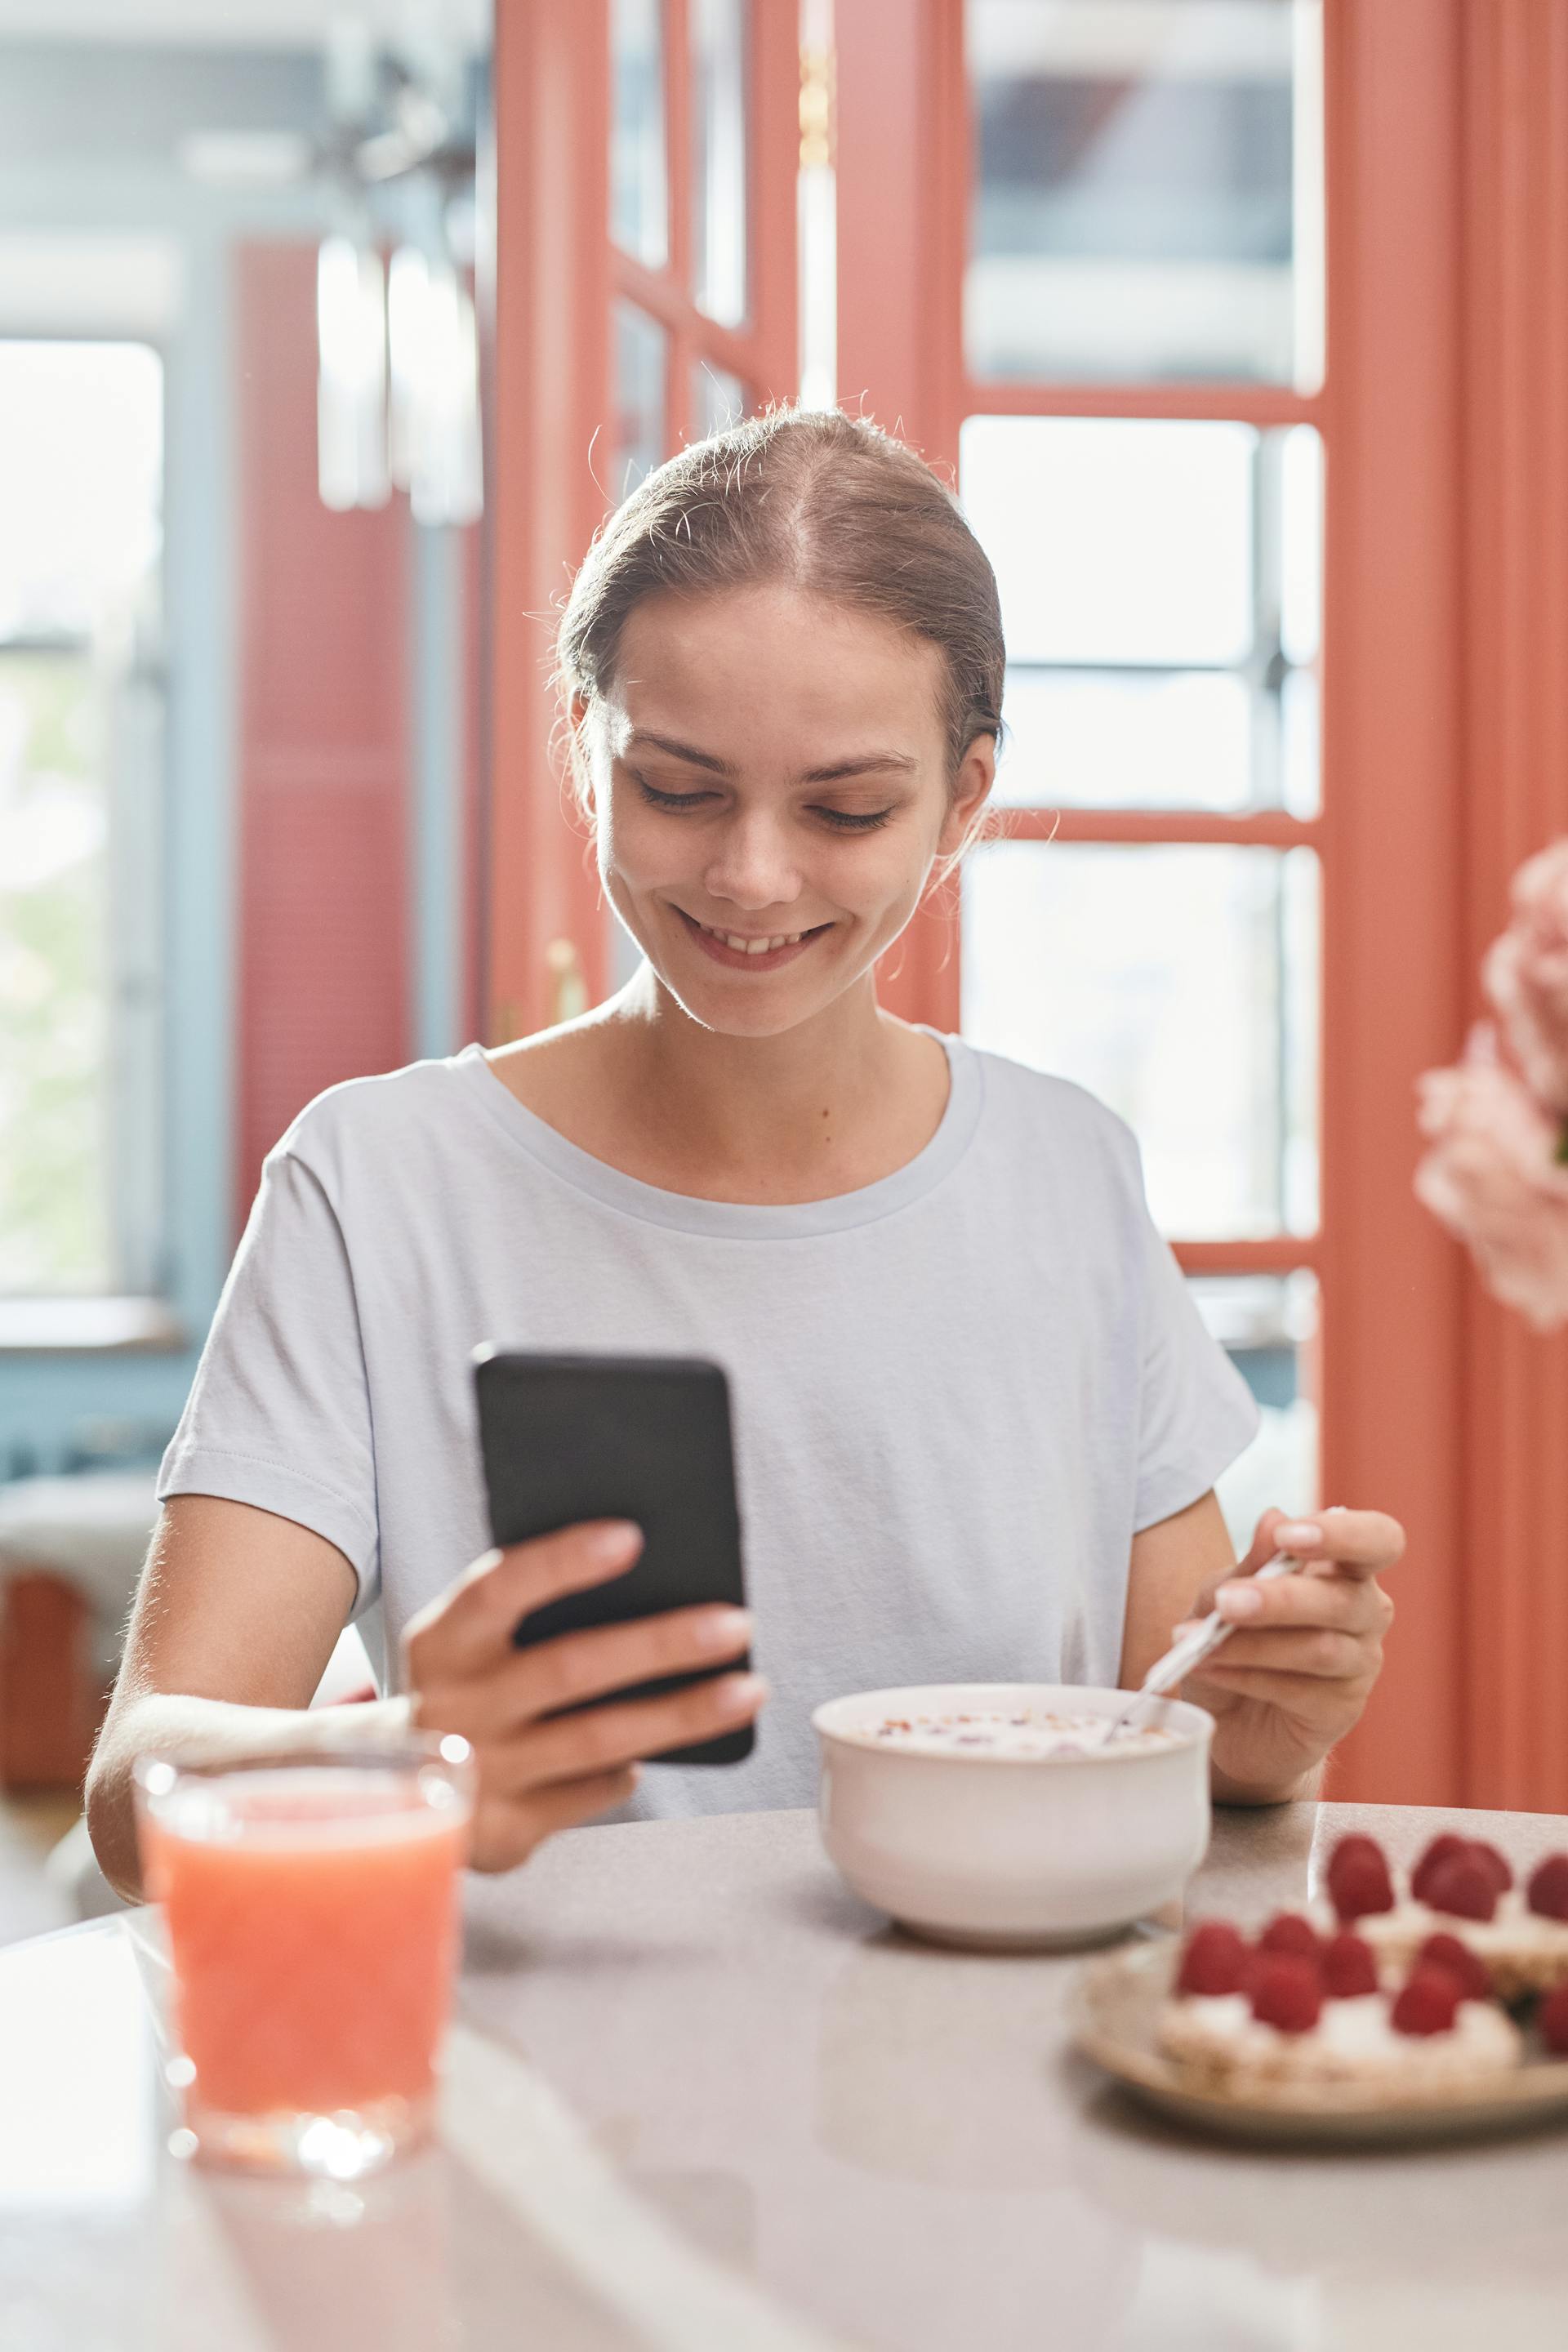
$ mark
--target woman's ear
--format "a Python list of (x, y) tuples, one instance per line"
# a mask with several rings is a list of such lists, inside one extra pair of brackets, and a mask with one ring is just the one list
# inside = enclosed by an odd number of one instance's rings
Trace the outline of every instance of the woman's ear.
[(994, 736), (984, 735), (976, 738), (963, 756), (939, 838), (938, 856), (944, 858), (952, 856), (963, 846), (993, 789), (996, 765), (996, 744)]

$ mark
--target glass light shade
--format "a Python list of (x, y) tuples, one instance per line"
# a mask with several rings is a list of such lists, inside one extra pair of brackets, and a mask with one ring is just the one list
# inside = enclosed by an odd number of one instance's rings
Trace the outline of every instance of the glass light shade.
[(319, 492), (326, 507), (337, 510), (384, 505), (391, 488), (386, 443), (386, 319), (384, 278), (380, 255), (372, 247), (340, 235), (322, 241), (318, 258), (317, 301), (319, 355), (318, 400)]

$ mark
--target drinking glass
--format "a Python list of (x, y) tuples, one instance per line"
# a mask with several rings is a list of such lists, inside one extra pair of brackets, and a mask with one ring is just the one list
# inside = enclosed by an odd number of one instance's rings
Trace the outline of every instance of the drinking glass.
[(448, 2013), (459, 1935), (458, 1887), (472, 1814), (474, 1774), (468, 1744), (458, 1737), (410, 1735), (353, 1752), (300, 1750), (213, 1764), (142, 1756), (134, 1769), (138, 1832), (147, 1893), (163, 1906), (173, 1969), (175, 2055), (168, 2074), (184, 2096), (183, 2153), (247, 2168), (351, 2179), (374, 2170), (428, 2132), (436, 2105), (437, 2049)]

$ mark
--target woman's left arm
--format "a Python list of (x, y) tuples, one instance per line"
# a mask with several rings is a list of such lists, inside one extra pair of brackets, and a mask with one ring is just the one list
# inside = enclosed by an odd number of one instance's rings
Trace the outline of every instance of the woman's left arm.
[[(1176, 1637), (1216, 1606), (1238, 1629), (1183, 1685), (1182, 1694), (1212, 1713), (1216, 1724), (1212, 1759), (1213, 1793), (1220, 1802), (1263, 1804), (1310, 1794), (1323, 1758), (1360, 1717), (1382, 1666), (1382, 1646), (1394, 1610), (1378, 1579), (1404, 1552), (1404, 1529), (1385, 1514), (1334, 1508), (1301, 1521), (1272, 1509), (1260, 1519), (1250, 1551), (1236, 1564), (1216, 1497), (1212, 1494), (1134, 1537), (1121, 1675), (1122, 1686), (1133, 1689)], [(1248, 1581), (1257, 1570), (1281, 1549), (1301, 1558), (1303, 1570), (1259, 1587)]]

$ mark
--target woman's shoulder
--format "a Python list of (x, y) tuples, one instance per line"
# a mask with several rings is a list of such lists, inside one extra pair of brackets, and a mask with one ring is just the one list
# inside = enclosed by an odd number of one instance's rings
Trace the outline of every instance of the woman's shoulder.
[(451, 1056), (419, 1060), (394, 1070), (341, 1081), (319, 1093), (299, 1112), (268, 1154), (268, 1161), (292, 1160), (324, 1178), (355, 1157), (407, 1152), (426, 1139), (437, 1139), (450, 1132), (450, 1120), (471, 1084), (475, 1062), (483, 1069), (479, 1047), (472, 1045)]
[(1127, 1122), (1080, 1084), (994, 1053), (964, 1047), (981, 1104), (973, 1145), (966, 1159), (966, 1190), (1001, 1231), (1035, 1237), (1033, 1245), (1049, 1253), (1067, 1246), (1083, 1260), (1132, 1263), (1142, 1255), (1148, 1221), (1141, 1152)]
[(983, 1090), (988, 1123), (1003, 1129), (1006, 1141), (1053, 1153), (1089, 1153), (1108, 1160), (1138, 1177), (1140, 1150), (1129, 1124), (1089, 1089), (1072, 1080), (1043, 1071), (1000, 1054), (961, 1044), (960, 1050), (973, 1058)]

